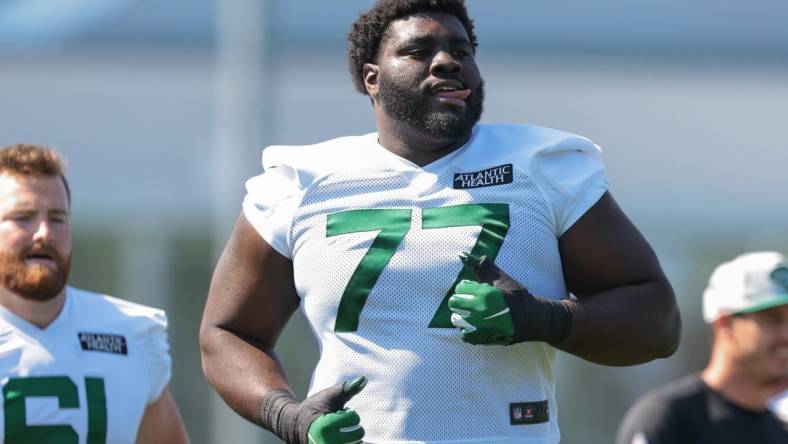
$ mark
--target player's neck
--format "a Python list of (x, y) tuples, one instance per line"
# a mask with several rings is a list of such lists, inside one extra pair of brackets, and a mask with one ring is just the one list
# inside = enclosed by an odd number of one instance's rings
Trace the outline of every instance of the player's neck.
[(759, 383), (737, 366), (713, 356), (709, 364), (701, 373), (701, 377), (707, 385), (727, 399), (743, 408), (756, 411), (762, 411), (766, 409), (768, 401), (772, 394), (770, 387), (766, 387)]
[(0, 305), (19, 317), (39, 328), (43, 329), (50, 325), (57, 317), (60, 313), (65, 303), (66, 297), (66, 290), (65, 288), (55, 297), (46, 301), (34, 301), (26, 299), (11, 291), (3, 287), (0, 287)]
[(377, 118), (378, 143), (389, 151), (419, 166), (424, 166), (437, 160), (461, 147), (467, 142), (468, 138), (459, 140), (435, 138), (414, 129), (403, 123), (399, 123), (385, 118)]

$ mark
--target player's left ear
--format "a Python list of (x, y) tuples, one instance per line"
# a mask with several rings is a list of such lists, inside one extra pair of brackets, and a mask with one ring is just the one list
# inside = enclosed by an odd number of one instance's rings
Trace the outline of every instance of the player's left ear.
[(378, 65), (370, 63), (366, 63), (363, 68), (363, 77), (366, 90), (369, 95), (373, 100), (377, 100), (379, 90), (378, 83), (378, 74), (379, 70)]
[(713, 322), (716, 328), (715, 330), (720, 334), (728, 336), (732, 334), (733, 332), (734, 323), (735, 319), (733, 315), (726, 314), (721, 316)]

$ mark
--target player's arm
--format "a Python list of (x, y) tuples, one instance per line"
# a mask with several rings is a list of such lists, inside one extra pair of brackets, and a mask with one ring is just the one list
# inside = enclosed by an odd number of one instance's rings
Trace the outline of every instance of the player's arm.
[[(306, 444), (308, 431), (317, 443), (342, 443), (360, 440), (364, 433), (356, 413), (344, 409), (344, 403), (364, 387), (365, 382), (362, 378), (318, 392), (301, 403), (295, 402), (283, 368), (273, 349), (278, 338), (299, 302), (293, 281), (292, 261), (275, 251), (257, 232), (242, 214), (238, 219), (215, 269), (204, 312), (200, 334), (203, 369), (208, 381), (231, 408), (245, 418), (272, 431), (290, 444)], [(337, 416), (327, 413), (341, 411)]]
[(593, 362), (609, 365), (627, 365), (641, 363), (671, 355), (677, 348), (680, 336), (681, 322), (673, 291), (662, 271), (656, 256), (647, 242), (618, 206), (610, 194), (606, 194), (558, 239), (567, 288), (576, 296), (576, 300), (561, 302), (568, 305), (572, 316), (571, 328), (567, 337), (557, 345), (558, 348)]
[(476, 281), (464, 280), (459, 282), (447, 304), (452, 311), (451, 322), (460, 329), (462, 340), (471, 344), (488, 345), (493, 344), (510, 345), (525, 341), (541, 341), (593, 362), (608, 365), (631, 365), (671, 355), (677, 347), (681, 328), (679, 315), (672, 289), (662, 272), (656, 257), (648, 244), (619, 208), (611, 196), (607, 193), (558, 240), (567, 288), (577, 296), (576, 300), (553, 300), (535, 295), (487, 258), (464, 254), (460, 257), (475, 273)]
[(136, 444), (189, 444), (189, 439), (177, 407), (166, 386), (160, 397), (146, 408), (137, 434)]
[(269, 390), (291, 390), (282, 367), (273, 349), (279, 336), (298, 304), (298, 299), (292, 280), (292, 263), (265, 242), (242, 214), (238, 219), (214, 271), (204, 311), (200, 333), (200, 340), (203, 370), (209, 382), (230, 407), (246, 419), (257, 423), (262, 399)]

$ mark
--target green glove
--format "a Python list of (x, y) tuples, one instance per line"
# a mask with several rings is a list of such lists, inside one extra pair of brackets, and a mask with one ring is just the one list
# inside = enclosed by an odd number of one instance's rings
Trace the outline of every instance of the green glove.
[(260, 414), (260, 424), (278, 436), (288, 444), (351, 444), (360, 443), (365, 433), (360, 424), (359, 415), (352, 410), (345, 408), (345, 404), (365, 387), (367, 380), (363, 375), (352, 380), (337, 384), (316, 393), (299, 403), (285, 390), (275, 390), (268, 393), (264, 399)]
[(495, 344), (508, 345), (526, 341), (540, 341), (552, 344), (557, 344), (567, 337), (571, 329), (572, 314), (567, 305), (560, 301), (548, 299), (533, 295), (520, 283), (501, 270), (490, 260), (484, 256), (478, 258), (467, 253), (462, 253), (459, 258), (476, 274), (477, 281), (461, 280), (455, 288), (455, 293), (448, 299), (448, 307), (452, 310), (451, 323), (460, 329), (462, 340), (472, 344)]
[(462, 340), (471, 344), (493, 344), (506, 345), (512, 342), (515, 334), (509, 307), (500, 291), (491, 285), (462, 279), (455, 288), (455, 293), (448, 299), (448, 305), (452, 312), (451, 319), (452, 324), (460, 328)]
[(360, 423), (360, 417), (355, 411), (348, 409), (319, 416), (311, 425), (308, 432), (308, 438), (309, 444), (352, 444), (361, 443), (365, 432)]

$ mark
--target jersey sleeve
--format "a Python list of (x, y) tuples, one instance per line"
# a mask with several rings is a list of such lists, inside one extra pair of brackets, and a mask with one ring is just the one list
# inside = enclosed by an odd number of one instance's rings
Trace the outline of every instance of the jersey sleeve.
[(248, 180), (246, 184), (247, 193), (243, 201), (243, 214), (264, 240), (278, 252), (289, 259), (292, 255), (289, 246), (289, 233), (293, 218), (301, 198), (302, 192), (297, 179), (297, 175), (294, 169), (286, 165), (267, 167), (265, 172)]
[(169, 344), (167, 334), (167, 325), (168, 323), (165, 311), (156, 309), (146, 317), (144, 326), (137, 333), (142, 349), (143, 356), (149, 373), (151, 383), (148, 399), (148, 405), (159, 399), (164, 389), (170, 381), (171, 375), (171, 359), (169, 351)]
[(339, 168), (346, 168), (357, 163), (367, 164), (370, 158), (366, 154), (371, 143), (376, 143), (377, 137), (375, 133), (362, 136), (342, 137), (312, 145), (272, 145), (265, 148), (262, 153), (263, 173), (250, 179), (246, 182), (247, 193), (243, 202), (243, 214), (264, 240), (283, 256), (292, 259), (291, 238), (291, 228), (305, 192), (320, 178)]
[(560, 236), (565, 232), (597, 202), (608, 189), (608, 183), (601, 154), (601, 148), (586, 139), (578, 138), (571, 138), (536, 154), (533, 164), (533, 175), (550, 204), (555, 217), (555, 228), (556, 236)]

